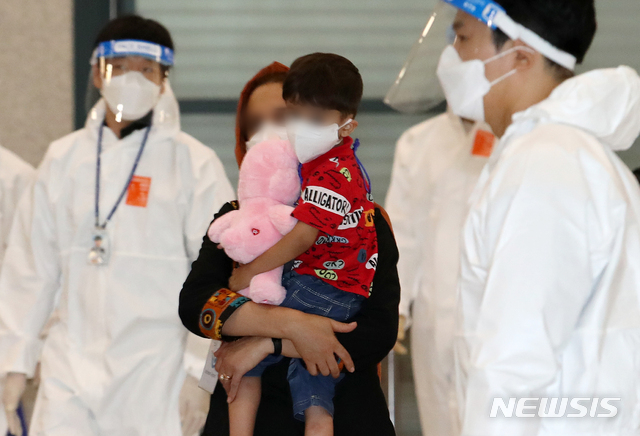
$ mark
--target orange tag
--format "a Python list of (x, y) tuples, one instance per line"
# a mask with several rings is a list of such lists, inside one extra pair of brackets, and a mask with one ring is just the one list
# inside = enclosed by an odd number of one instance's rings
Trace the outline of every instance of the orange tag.
[(495, 140), (495, 136), (490, 132), (482, 130), (478, 130), (475, 139), (474, 145), (472, 150), (472, 154), (476, 156), (487, 157), (487, 159), (491, 155)]
[(373, 227), (374, 225), (374, 220), (375, 212), (372, 208), (372, 210), (368, 210), (363, 213), (365, 213), (366, 221), (365, 227)]
[(139, 207), (147, 207), (148, 198), (151, 182), (151, 178), (148, 177), (134, 176), (129, 186), (127, 199), (126, 202), (127, 205)]

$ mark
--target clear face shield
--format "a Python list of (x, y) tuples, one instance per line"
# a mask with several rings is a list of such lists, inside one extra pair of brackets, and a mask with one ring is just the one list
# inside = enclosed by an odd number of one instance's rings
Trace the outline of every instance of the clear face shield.
[(486, 23), (490, 22), (497, 11), (494, 3), (481, 0), (442, 0), (437, 3), (433, 12), (429, 18), (421, 35), (412, 48), (409, 55), (396, 80), (385, 97), (385, 103), (394, 109), (406, 113), (425, 113), (433, 110), (445, 102), (445, 96), (437, 76), (437, 71), (441, 55), (446, 47), (455, 43), (456, 35), (453, 25), (459, 12), (473, 11), (473, 16)]
[[(418, 40), (414, 45), (396, 80), (385, 97), (385, 103), (398, 111), (408, 113), (424, 113), (433, 110), (446, 100), (458, 116), (478, 121), (483, 120), (482, 98), (495, 83), (489, 82), (484, 76), (484, 65), (505, 56), (507, 52), (495, 55), (495, 48), (492, 44), (492, 29), (500, 28), (511, 40), (520, 40), (529, 46), (524, 50), (536, 51), (571, 71), (575, 68), (575, 57), (556, 48), (536, 34), (510, 19), (500, 5), (490, 0), (440, 0)], [(505, 75), (499, 81), (509, 77)]]
[(105, 100), (109, 108), (115, 115), (118, 122), (136, 120), (142, 118), (154, 108), (160, 99), (165, 87), (165, 81), (169, 67), (173, 65), (173, 51), (166, 47), (145, 41), (131, 40), (120, 40), (100, 43), (92, 58), (92, 64), (97, 67), (100, 79), (100, 93)]

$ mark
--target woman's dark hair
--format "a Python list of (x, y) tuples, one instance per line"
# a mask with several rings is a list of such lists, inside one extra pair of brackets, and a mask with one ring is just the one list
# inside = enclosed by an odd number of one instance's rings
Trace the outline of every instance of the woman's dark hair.
[(240, 131), (244, 142), (248, 141), (247, 134), (246, 121), (244, 116), (246, 109), (246, 104), (255, 90), (261, 87), (261, 86), (273, 83), (283, 84), (287, 75), (287, 71), (272, 71), (274, 72), (267, 73), (251, 82), (249, 86), (247, 86), (243, 92), (247, 101), (242, 105), (239, 118), (240, 122)]
[[(161, 24), (154, 20), (148, 19), (135, 15), (129, 15), (112, 19), (100, 32), (95, 41), (94, 48), (103, 42), (114, 40), (132, 39), (146, 41), (164, 46), (174, 50), (174, 44), (169, 31)], [(164, 72), (170, 67), (162, 66)]]
[[(532, 31), (556, 47), (576, 57), (578, 64), (582, 63), (586, 54), (590, 47), (597, 29), (596, 14), (594, 0), (496, 0), (503, 8), (508, 16), (518, 23)], [(572, 72), (552, 61), (547, 59), (548, 66), (553, 69), (558, 79), (562, 80), (572, 76)], [(497, 28), (492, 35), (497, 48), (501, 49), (509, 39), (507, 35)]]
[(356, 116), (362, 98), (363, 90), (363, 82), (359, 71), (351, 61), (337, 54), (315, 53), (297, 59), (292, 65), (289, 73), (283, 85), (283, 97), (286, 101), (317, 106), (321, 108), (340, 111), (343, 116), (350, 115)]

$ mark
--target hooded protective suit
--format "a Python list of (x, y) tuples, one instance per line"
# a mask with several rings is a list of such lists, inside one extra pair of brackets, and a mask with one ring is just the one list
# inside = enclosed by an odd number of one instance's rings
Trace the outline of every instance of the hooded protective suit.
[[(399, 313), (410, 321), (412, 333), (411, 349), (416, 394), (418, 401), (422, 431), (425, 436), (457, 436), (459, 432), (459, 420), (454, 380), (453, 350), (457, 281), (459, 270), (459, 237), (466, 213), (469, 197), (491, 150), (493, 139), (488, 126), (478, 123), (470, 131), (466, 130), (460, 118), (448, 112), (413, 127), (403, 134), (397, 145), (391, 182), (386, 201), (386, 207), (394, 226), (396, 240), (400, 251), (399, 270), (402, 292)], [(485, 139), (491, 140), (489, 144), (481, 143)], [(486, 131), (478, 133), (481, 128)]]
[[(472, 206), (464, 228), (460, 285), (460, 340), (456, 342), (464, 435), (535, 435), (628, 436), (640, 434), (640, 216), (640, 190), (636, 179), (613, 151), (629, 149), (640, 132), (640, 77), (629, 67), (614, 69), (593, 71), (563, 82), (546, 100), (513, 117), (513, 121), (487, 165), (472, 196)], [(497, 418), (489, 418), (495, 397), (502, 398), (508, 406), (510, 397), (539, 399), (528, 402), (525, 412), (534, 418), (504, 418), (504, 412), (496, 411)], [(538, 418), (538, 403), (544, 414), (553, 404), (551, 398), (573, 399), (561, 416), (588, 414), (580, 418)], [(618, 410), (614, 418), (602, 403), (602, 398), (619, 398), (608, 403)], [(562, 412), (562, 401), (558, 401), (554, 412)], [(581, 402), (583, 411), (575, 398), (590, 398)], [(592, 397), (600, 407), (592, 408)]]
[[(0, 146), (0, 263), (1, 265), (5, 252), (8, 238), (15, 211), (18, 203), (22, 195), (30, 186), (35, 176), (35, 170), (28, 164), (13, 153)], [(5, 435), (7, 432), (7, 426), (5, 414), (0, 411), (0, 435)], [(0, 405), (1, 407), (2, 389), (2, 377), (0, 374)]]
[[(17, 372), (32, 376), (41, 355), (42, 379), (31, 428), (31, 435), (181, 435), (178, 398), (185, 376), (185, 365), (195, 377), (201, 373), (208, 342), (203, 340), (199, 356), (185, 356), (187, 333), (178, 316), (178, 295), (213, 213), (235, 196), (221, 164), (214, 152), (180, 130), (177, 102), (168, 88), (154, 109), (153, 124), (136, 175), (149, 178), (148, 197), (138, 195), (133, 201), (124, 200), (106, 228), (112, 251), (107, 266), (88, 265), (94, 221), (97, 136), (105, 115), (105, 104), (102, 100), (92, 109), (85, 127), (51, 144), (38, 171), (34, 189), (22, 199), (15, 219), (0, 282), (0, 373)], [(106, 126), (103, 130), (100, 203), (101, 223), (116, 201), (130, 173), (146, 129), (136, 131), (120, 140)], [(55, 307), (58, 317), (43, 345), (39, 334)]]

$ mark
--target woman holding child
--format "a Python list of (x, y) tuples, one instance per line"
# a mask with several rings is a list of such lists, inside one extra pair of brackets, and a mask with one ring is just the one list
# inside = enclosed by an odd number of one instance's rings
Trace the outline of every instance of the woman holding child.
[[(373, 272), (363, 263), (359, 280), (368, 291), (350, 289), (348, 285), (337, 286), (340, 291), (357, 299), (359, 309), (356, 315), (347, 319), (353, 324), (344, 324), (328, 318), (307, 314), (289, 308), (258, 305), (229, 290), (243, 288), (255, 268), (242, 267), (233, 274), (233, 262), (205, 236), (201, 251), (183, 288), (180, 300), (180, 314), (186, 327), (197, 335), (218, 339), (222, 336), (244, 337), (238, 341), (225, 343), (217, 354), (221, 380), (212, 396), (209, 416), (205, 430), (206, 435), (229, 435), (229, 410), (227, 399), (235, 400), (244, 375), (270, 355), (281, 354), (286, 358), (263, 369), (261, 398), (255, 422), (255, 435), (304, 435), (304, 422), (294, 419), (294, 407), (287, 378), (291, 358), (303, 360), (310, 376), (334, 376), (337, 380), (332, 405), (325, 404), (321, 412), (333, 408), (333, 432), (339, 436), (370, 434), (385, 436), (395, 434), (378, 378), (377, 365), (393, 347), (397, 335), (399, 288), (396, 266), (398, 254), (390, 227), (381, 208), (371, 205), (375, 209), (373, 241), (367, 249), (367, 261), (377, 262), (369, 296), (366, 274)], [(259, 72), (245, 87), (239, 103), (236, 132), (236, 156), (240, 165), (248, 145), (253, 145), (257, 139), (284, 135), (282, 127), (287, 106), (282, 96), (288, 67), (275, 63)], [(354, 119), (361, 94), (351, 98), (351, 110), (343, 110), (340, 91), (350, 87), (340, 81), (344, 73), (332, 78), (337, 95), (327, 97), (326, 88), (323, 93), (325, 99), (310, 101), (308, 97), (322, 89), (314, 90), (305, 84), (314, 62), (344, 67), (346, 60), (336, 55), (308, 55), (306, 62), (297, 62), (293, 66), (298, 72), (297, 83), (288, 83), (296, 90), (289, 104), (298, 117), (313, 117), (307, 103), (315, 103), (327, 118), (316, 122), (327, 124), (338, 124), (337, 133), (341, 139), (335, 148), (347, 156), (352, 142), (349, 136), (358, 124)], [(312, 231), (315, 243), (335, 222), (329, 214), (326, 229), (316, 223), (310, 223), (305, 214), (299, 213), (303, 231)], [(206, 311), (216, 313), (216, 328), (203, 325), (202, 314)], [(238, 205), (230, 203), (224, 206), (216, 217), (235, 209)], [(339, 357), (344, 367), (341, 374), (335, 355)], [(361, 202), (365, 203), (372, 200), (363, 192)], [(285, 276), (307, 277), (289, 271)], [(364, 181), (354, 168), (353, 175), (356, 179)], [(290, 253), (281, 258), (283, 262), (291, 260)], [(292, 253), (297, 260), (299, 253)]]

